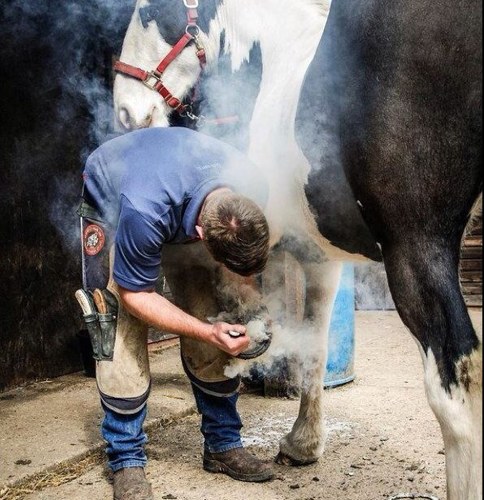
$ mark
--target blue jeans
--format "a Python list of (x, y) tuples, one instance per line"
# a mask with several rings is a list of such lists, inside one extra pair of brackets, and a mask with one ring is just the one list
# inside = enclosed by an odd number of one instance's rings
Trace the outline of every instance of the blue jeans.
[[(144, 467), (147, 461), (144, 446), (147, 441), (147, 437), (143, 430), (143, 425), (147, 412), (146, 406), (138, 413), (130, 415), (119, 414), (103, 405), (105, 417), (102, 423), (102, 436), (107, 442), (106, 452), (108, 457), (108, 464), (113, 472), (127, 467)], [(204, 448), (211, 452), (221, 452), (236, 448), (242, 447), (240, 432), (242, 424), (236, 408), (238, 394), (227, 397), (218, 397), (209, 395), (192, 385), (192, 389), (194, 394), (198, 410), (202, 416), (200, 429), (204, 437), (205, 443)]]
[(147, 441), (147, 437), (143, 429), (143, 425), (147, 412), (147, 408), (146, 404), (138, 413), (127, 415), (117, 413), (102, 404), (105, 415), (101, 428), (103, 437), (107, 443), (106, 451), (108, 458), (108, 464), (112, 471), (115, 472), (123, 468), (134, 467), (144, 467), (147, 461), (144, 449), (144, 446)]
[(236, 404), (238, 399), (238, 393), (228, 397), (220, 397), (208, 395), (192, 384), (192, 388), (195, 398), (198, 410), (202, 416), (200, 429), (204, 437), (204, 448), (211, 452), (223, 452), (232, 449), (242, 447), (240, 432), (242, 425), (241, 420), (236, 408)]

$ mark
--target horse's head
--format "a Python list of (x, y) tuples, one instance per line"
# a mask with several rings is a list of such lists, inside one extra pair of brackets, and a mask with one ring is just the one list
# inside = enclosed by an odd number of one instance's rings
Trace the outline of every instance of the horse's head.
[(175, 110), (182, 115), (190, 114), (190, 108), (178, 107), (178, 103), (185, 99), (196, 84), (203, 66), (210, 20), (214, 18), (221, 0), (206, 0), (202, 9), (198, 9), (198, 0), (138, 0), (125, 37), (120, 59), (124, 66), (119, 64), (115, 67), (118, 72), (114, 84), (114, 96), (115, 112), (120, 124), (127, 130), (150, 126), (168, 126), (170, 116)]

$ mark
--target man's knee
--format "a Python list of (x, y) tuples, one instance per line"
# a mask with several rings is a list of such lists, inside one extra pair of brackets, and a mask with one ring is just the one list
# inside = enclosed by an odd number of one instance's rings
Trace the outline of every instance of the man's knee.
[(230, 378), (225, 375), (224, 371), (229, 359), (227, 354), (212, 346), (192, 339), (181, 338), (181, 355), (183, 367), (191, 383), (207, 394), (224, 397), (237, 393), (240, 385), (241, 377)]
[(147, 344), (147, 338), (148, 326), (130, 314), (122, 307), (116, 285), (111, 280), (107, 289), (102, 290), (96, 289), (92, 293), (81, 290), (75, 293), (78, 300), (82, 296), (84, 317), (90, 334), (93, 351), (96, 362), (96, 376), (98, 389), (103, 403), (114, 411), (126, 414), (136, 413), (145, 405), (150, 391), (150, 374)]

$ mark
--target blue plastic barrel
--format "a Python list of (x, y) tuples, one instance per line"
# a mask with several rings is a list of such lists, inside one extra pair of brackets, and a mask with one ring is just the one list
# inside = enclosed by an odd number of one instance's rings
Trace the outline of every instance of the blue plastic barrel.
[(354, 285), (354, 268), (352, 264), (344, 264), (339, 288), (337, 294), (330, 324), (328, 343), (328, 355), (324, 385), (326, 387), (334, 387), (350, 382), (355, 379), (354, 368), (354, 342), (355, 308), (354, 304), (355, 300)]

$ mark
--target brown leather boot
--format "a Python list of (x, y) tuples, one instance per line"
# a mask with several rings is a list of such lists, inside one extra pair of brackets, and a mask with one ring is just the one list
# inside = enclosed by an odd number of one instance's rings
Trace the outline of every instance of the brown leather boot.
[(113, 482), (114, 496), (114, 500), (153, 500), (153, 495), (150, 483), (146, 479), (143, 467), (128, 467), (115, 472)]
[(218, 472), (226, 474), (236, 480), (251, 482), (262, 482), (272, 479), (274, 475), (271, 465), (258, 459), (258, 458), (248, 452), (243, 448), (241, 447), (218, 453), (212, 453), (208, 451), (204, 451), (203, 468), (210, 472)]

